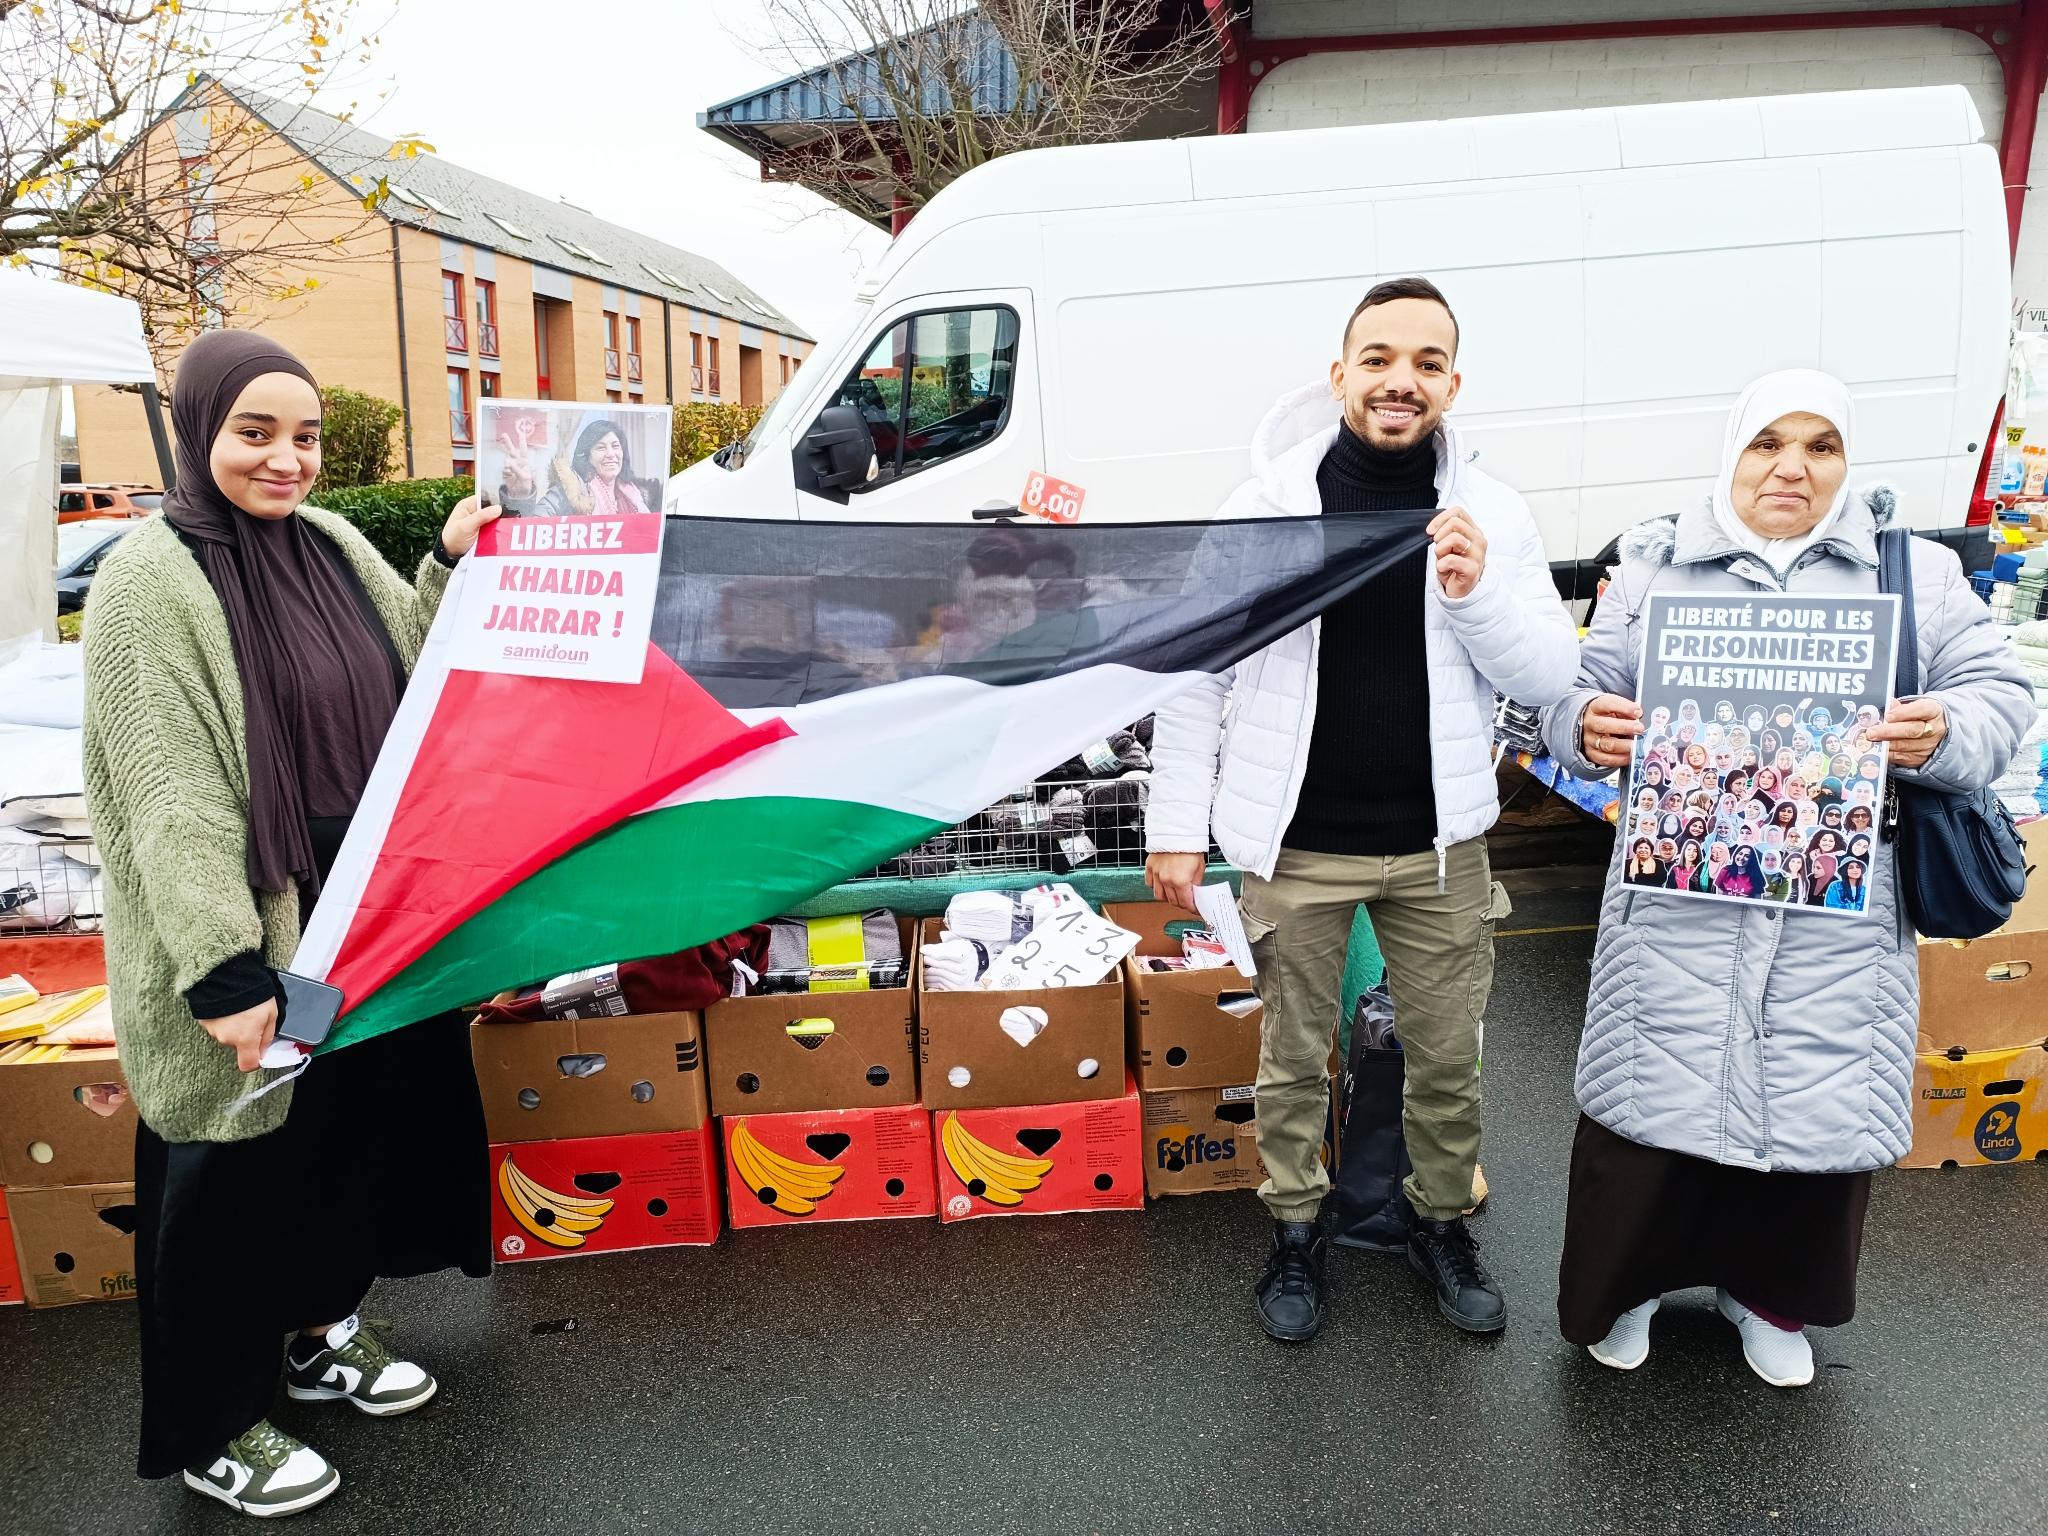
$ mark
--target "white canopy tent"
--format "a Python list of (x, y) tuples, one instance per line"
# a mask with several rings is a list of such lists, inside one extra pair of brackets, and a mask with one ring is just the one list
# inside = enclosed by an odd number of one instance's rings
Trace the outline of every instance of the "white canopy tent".
[(143, 384), (167, 487), (171, 483), (167, 447), (159, 428), (152, 361), (144, 341), (139, 306), (127, 299), (65, 284), (27, 270), (0, 268), (0, 662), (39, 640), (55, 641), (55, 510), (58, 491), (57, 444), (62, 386), (130, 383)]

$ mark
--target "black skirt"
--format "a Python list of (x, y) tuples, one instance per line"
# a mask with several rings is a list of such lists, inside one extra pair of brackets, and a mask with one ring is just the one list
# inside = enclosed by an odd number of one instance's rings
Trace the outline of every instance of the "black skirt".
[(1837, 1327), (1851, 1320), (1871, 1177), (1870, 1172), (1805, 1174), (1742, 1169), (1630, 1141), (1582, 1114), (1574, 1140), (1558, 1304), (1561, 1332), (1574, 1345), (1591, 1345), (1605, 1337), (1620, 1314), (1667, 1292), (1698, 1287), (1723, 1287), (1748, 1306), (1811, 1326)]
[(144, 1478), (168, 1476), (207, 1456), (269, 1414), (276, 1395), (287, 1334), (349, 1317), (377, 1277), (406, 1277), (452, 1268), (483, 1278), (491, 1269), (487, 1139), (464, 1015), (448, 1014), (316, 1057), (292, 1088), (292, 1106), (281, 1128), (243, 1141), (169, 1143), (139, 1124), (136, 1151), (136, 1257), (141, 1335), (142, 1417), (138, 1470)]

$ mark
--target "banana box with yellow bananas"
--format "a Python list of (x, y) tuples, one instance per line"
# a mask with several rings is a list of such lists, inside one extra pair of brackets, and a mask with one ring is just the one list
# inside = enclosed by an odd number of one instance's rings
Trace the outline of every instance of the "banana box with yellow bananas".
[(2038, 1044), (2010, 1049), (1975, 1052), (1924, 1053), (1916, 1057), (1912, 1147), (1898, 1166), (1911, 1168), (2008, 1164), (2048, 1158), (2048, 1046)]
[(515, 1262), (605, 1252), (714, 1243), (720, 1233), (722, 1217), (714, 1133), (708, 1126), (693, 1130), (491, 1145), (492, 1239), (498, 1262)]
[(946, 1223), (991, 1216), (1142, 1209), (1145, 1192), (1139, 1098), (1134, 1080), (1126, 1076), (1124, 1095), (1118, 1098), (1038, 1106), (953, 1109), (934, 1111), (940, 1219)]
[(0, 1189), (0, 1305), (20, 1304), (24, 1299), (24, 1291), (5, 1191)]
[(931, 1218), (937, 1211), (930, 1123), (922, 1105), (915, 1105), (727, 1117), (722, 1120), (730, 1220), (734, 1229), (879, 1219)]

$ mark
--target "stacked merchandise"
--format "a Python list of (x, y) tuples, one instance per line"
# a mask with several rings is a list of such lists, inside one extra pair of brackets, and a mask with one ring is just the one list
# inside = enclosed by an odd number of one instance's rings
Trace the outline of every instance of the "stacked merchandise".
[(1140, 936), (1136, 951), (1126, 960), (1127, 1033), (1142, 1104), (1147, 1192), (1153, 1197), (1258, 1188), (1266, 1174), (1258, 1152), (1255, 1087), (1264, 1010), (1248, 978), (1230, 962), (1221, 943), (1184, 911), (1158, 902), (1108, 906), (1108, 916)]
[(970, 892), (954, 897), (944, 918), (926, 920), (916, 966), (921, 1083), (936, 1142), (939, 1210), (944, 1222), (999, 1215), (1142, 1208), (1144, 1194), (1138, 1092), (1125, 1067), (1125, 962), (1141, 938), (1097, 912), (1068, 885), (1054, 883), (1018, 893)]
[(1150, 790), (1152, 722), (1149, 718), (1090, 747), (1038, 780), (968, 821), (913, 848), (874, 871), (874, 879), (936, 879), (1010, 872), (1071, 873), (1080, 869), (1134, 867), (1144, 864), (1144, 821)]
[(0, 669), (0, 932), (95, 932), (104, 911), (99, 863), (85, 809), (82, 762), (83, 673), (81, 648), (75, 644), (31, 648)]
[(519, 994), (504, 994), (480, 1010), (470, 1034), (489, 1135), (494, 1244), (500, 1261), (558, 1258), (574, 1254), (713, 1243), (722, 1227), (719, 1182), (703, 1055), (703, 1010), (729, 994), (737, 978), (760, 971), (768, 962), (769, 935), (765, 925), (680, 954), (575, 972)]
[(2010, 632), (2022, 666), (2034, 688), (2036, 704), (2048, 709), (2048, 619), (2034, 619), (2015, 626)]
[[(1914, 1085), (1913, 1144), (1901, 1167), (1937, 1167), (1994, 1165), (2048, 1158), (2048, 883), (2032, 883), (2005, 926), (1991, 935), (1971, 941), (1920, 940), (1921, 1007)], [(2048, 848), (2047, 821), (2025, 827), (2030, 868)]]
[(930, 1217), (937, 1213), (930, 1124), (918, 1100), (916, 1026), (910, 982), (912, 923), (885, 909), (844, 916), (776, 919), (767, 926), (764, 960), (736, 966), (732, 995), (710, 1007), (706, 1020), (712, 1109), (720, 1121), (731, 1222), (735, 1229), (841, 1221)]
[[(0, 1120), (0, 1302), (25, 1300), (36, 1307), (132, 1298), (135, 1293), (133, 1160), (137, 1116), (116, 1055), (104, 980), (29, 966), (23, 974), (0, 978)], [(0, 942), (0, 960), (7, 959), (12, 941)]]

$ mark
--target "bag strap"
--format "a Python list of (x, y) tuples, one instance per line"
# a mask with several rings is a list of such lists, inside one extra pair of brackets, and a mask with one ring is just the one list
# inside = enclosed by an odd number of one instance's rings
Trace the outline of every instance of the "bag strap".
[(1880, 591), (1898, 596), (1900, 601), (1894, 695), (1903, 698), (1917, 693), (1919, 688), (1917, 642), (1910, 550), (1911, 533), (1904, 528), (1884, 529), (1879, 535), (1880, 573)]

